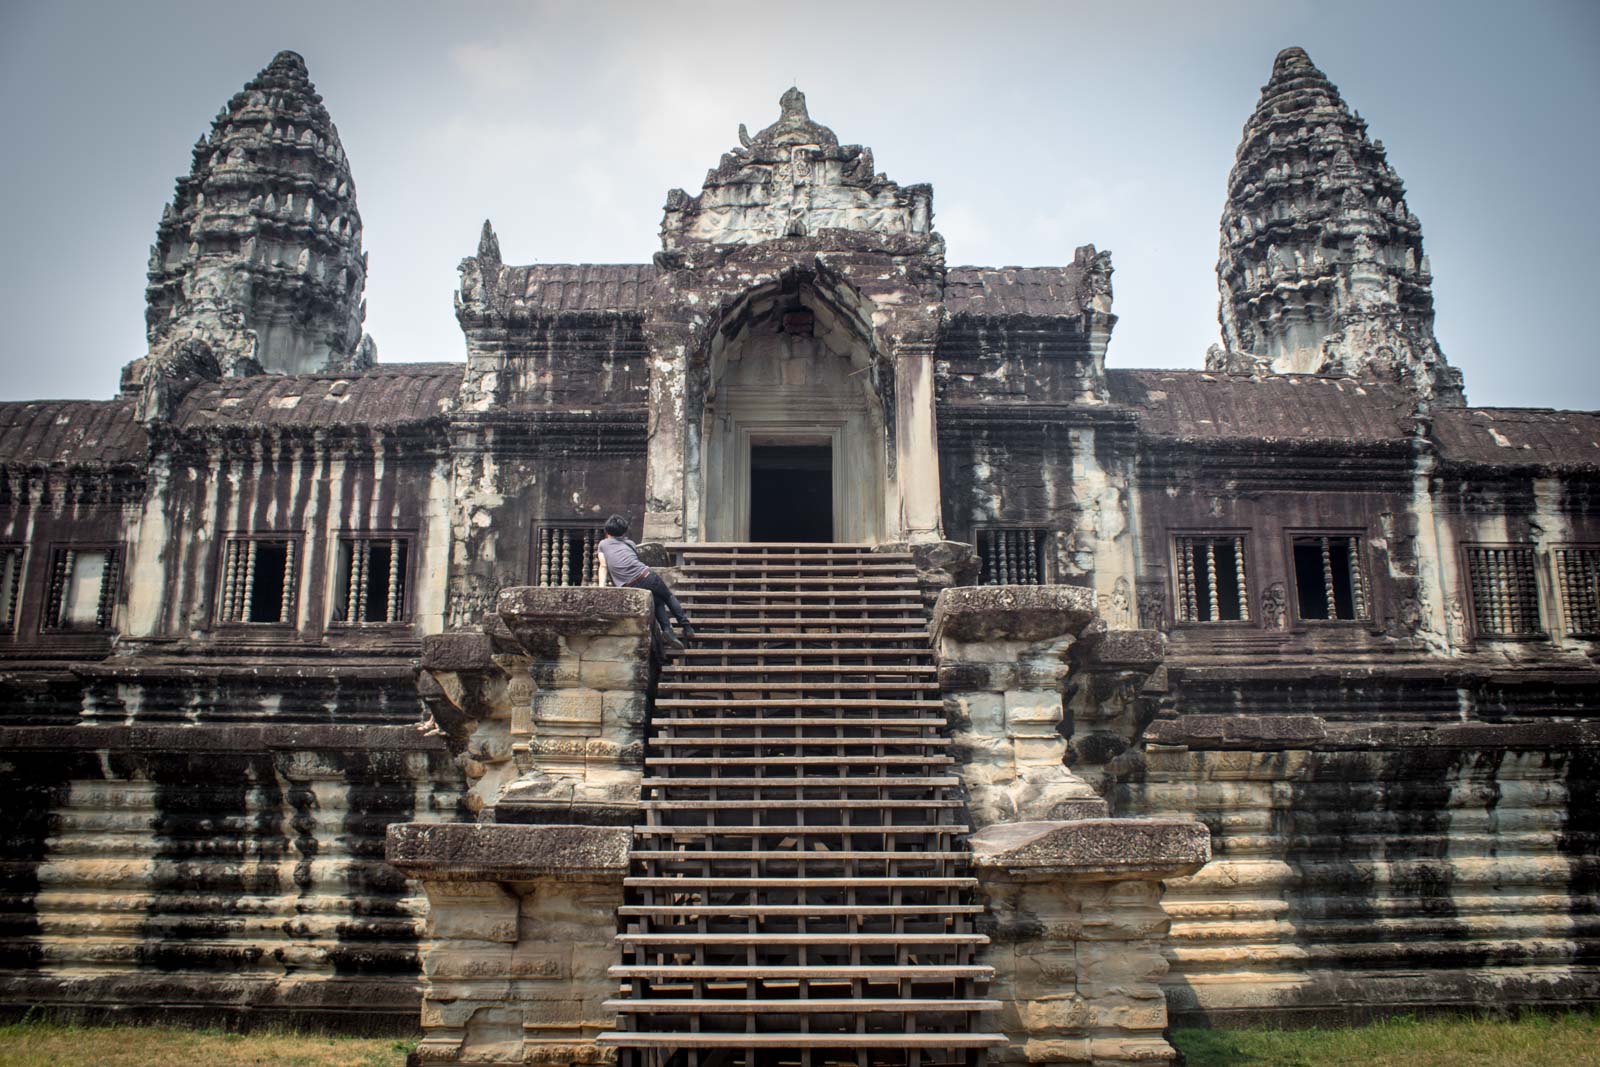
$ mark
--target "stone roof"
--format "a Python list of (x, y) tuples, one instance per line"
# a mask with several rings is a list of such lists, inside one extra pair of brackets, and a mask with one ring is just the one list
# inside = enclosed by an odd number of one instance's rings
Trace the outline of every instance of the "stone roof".
[(142, 461), (146, 443), (145, 433), (136, 416), (134, 400), (121, 398), (108, 401), (78, 400), (35, 401), (0, 403), (0, 464), (110, 465)]
[[(509, 305), (547, 314), (593, 311), (640, 312), (647, 308), (654, 297), (657, 269), (651, 264), (540, 264), (506, 268), (500, 279), (509, 295)], [(947, 271), (945, 299), (951, 315), (1000, 316), (1072, 316), (1080, 313), (1082, 298), (1086, 296), (1085, 271), (1077, 264), (1057, 267), (953, 267)]]
[(449, 412), (460, 386), (465, 364), (457, 363), (380, 364), (360, 374), (261, 375), (198, 385), (181, 400), (173, 425), (185, 431), (213, 427), (320, 427), (335, 424), (392, 427), (434, 419)]
[(1107, 382), (1112, 401), (1138, 410), (1140, 431), (1148, 436), (1204, 441), (1247, 440), (1372, 443), (1397, 442), (1410, 436), (1409, 412), (1414, 401), (1401, 386), (1316, 375), (1281, 375), (1258, 378), (1188, 370), (1107, 370)]
[(1447, 409), (1436, 413), (1433, 434), (1445, 462), (1494, 467), (1537, 467), (1551, 469), (1600, 469), (1600, 412), (1572, 412), (1543, 409), (1494, 408)]
[(946, 277), (945, 304), (951, 315), (997, 316), (1018, 315), (1040, 317), (1080, 314), (1085, 272), (1077, 265), (1057, 267), (1004, 267), (996, 268), (965, 266), (949, 268)]
[(519, 306), (545, 313), (593, 311), (640, 311), (648, 306), (654, 294), (656, 268), (651, 264), (541, 264), (508, 268), (502, 277), (513, 307)]

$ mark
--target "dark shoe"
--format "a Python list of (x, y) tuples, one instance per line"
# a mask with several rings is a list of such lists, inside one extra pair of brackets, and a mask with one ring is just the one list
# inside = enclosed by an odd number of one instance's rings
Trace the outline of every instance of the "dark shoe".
[(681, 640), (686, 643), (697, 641), (697, 633), (693, 627), (686, 625), (682, 627)]
[(662, 635), (663, 644), (668, 648), (674, 651), (683, 651), (686, 647), (684, 641), (674, 634), (669, 632)]

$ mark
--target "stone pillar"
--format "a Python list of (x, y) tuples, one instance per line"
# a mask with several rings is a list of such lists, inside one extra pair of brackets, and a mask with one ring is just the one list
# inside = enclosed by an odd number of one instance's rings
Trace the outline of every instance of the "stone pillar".
[(637, 811), (643, 763), (643, 742), (650, 674), (652, 596), (645, 590), (607, 587), (517, 588), (502, 590), (497, 603), (498, 616), (525, 656), (511, 667), (507, 689), (510, 706), (510, 749), (519, 776), (501, 790), (492, 811), (496, 822), (571, 823), (632, 826)]
[(945, 589), (938, 597), (933, 624), (935, 652), (957, 759), (968, 793), (975, 870), (991, 943), (985, 961), (996, 969), (989, 995), (1003, 1004), (984, 1028), (1007, 1033), (1011, 1044), (991, 1056), (999, 1064), (1121, 1064), (1170, 1062), (1176, 1052), (1165, 1042), (1166, 1004), (1158, 982), (1168, 967), (1161, 949), (1170, 922), (1161, 908), (1162, 879), (1193, 873), (1209, 860), (1209, 832), (1198, 821), (1111, 819), (1097, 791), (1068, 770), (1062, 695), (1074, 643), (1092, 648), (1105, 638), (1091, 589), (1065, 586), (989, 586)]
[(419, 1065), (471, 1063), (592, 1065), (614, 1063), (614, 1053), (595, 1046), (596, 1035), (615, 1026), (615, 1015), (602, 1006), (617, 990), (607, 968), (617, 962), (616, 911), (621, 904), (631, 832), (621, 827), (398, 824), (388, 827), (387, 862), (421, 883), (430, 905), (423, 951), (423, 1038), (414, 1056)]
[(1159, 982), (1169, 968), (1162, 949), (1170, 923), (1161, 906), (1162, 880), (1194, 873), (1210, 859), (1209, 834), (1203, 824), (1188, 820), (1081, 819), (992, 825), (971, 837), (975, 868), (988, 909), (982, 929), (992, 938), (986, 961), (996, 969), (988, 996), (1001, 1002), (992, 1027), (1012, 1038), (1007, 1048), (990, 1053), (993, 1064), (1096, 1065), (1168, 1063), (1176, 1056), (1164, 1037), (1168, 1008)]
[(967, 788), (971, 823), (977, 829), (993, 823), (1106, 815), (1107, 807), (1097, 792), (1063, 765), (1067, 747), (1060, 730), (1063, 719), (1062, 687), (1068, 673), (1068, 653), (1079, 637), (1097, 631), (1092, 591), (1077, 586), (986, 586), (945, 589), (939, 596), (932, 621), (935, 655), (955, 750)]
[(645, 508), (640, 537), (673, 543), (684, 539), (687, 526), (686, 450), (690, 431), (686, 391), (688, 386), (688, 332), (681, 325), (655, 321), (646, 327), (650, 343)]
[(913, 542), (942, 540), (942, 514), (933, 368), (933, 348), (931, 344), (903, 344), (895, 347), (896, 385), (896, 476), (899, 505), (899, 538)]

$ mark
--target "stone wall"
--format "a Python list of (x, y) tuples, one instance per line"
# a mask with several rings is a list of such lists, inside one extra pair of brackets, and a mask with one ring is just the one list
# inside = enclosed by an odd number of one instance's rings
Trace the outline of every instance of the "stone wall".
[(391, 821), (444, 821), (456, 817), (460, 775), (443, 745), (402, 726), (0, 727), (0, 810), (5, 812), (0, 883), (0, 1011), (16, 1013), (30, 1007), (81, 1017), (119, 1017), (249, 1025), (270, 1022), (385, 1033), (414, 1030), (419, 999), (418, 943), (425, 907), (418, 888), (384, 862), (384, 832)]
[(1190, 1024), (1339, 1021), (1398, 1011), (1593, 1004), (1600, 996), (1600, 728), (1593, 723), (1332, 725), (1312, 716), (1188, 716), (1152, 725), (1141, 767), (1112, 788), (1113, 810), (1122, 815), (1193, 815), (1212, 829), (1214, 860), (1197, 873), (1169, 883), (1165, 904), (1173, 922), (1165, 987), (1175, 1021)]

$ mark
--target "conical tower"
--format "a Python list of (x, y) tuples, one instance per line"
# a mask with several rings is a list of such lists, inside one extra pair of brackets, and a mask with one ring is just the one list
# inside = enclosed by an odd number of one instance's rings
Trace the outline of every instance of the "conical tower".
[(164, 210), (149, 265), (146, 314), (150, 372), (167, 377), (208, 377), (266, 372), (303, 373), (371, 365), (375, 348), (362, 334), (366, 263), (352, 177), (336, 130), (299, 54), (283, 50), (220, 111), (209, 134), (195, 145), (191, 172), (178, 180), (174, 201)]
[(1403, 183), (1387, 161), (1382, 142), (1368, 140), (1366, 123), (1346, 106), (1337, 89), (1299, 47), (1282, 50), (1243, 135), (1229, 179), (1227, 201), (1222, 218), (1219, 262), (1220, 318), (1226, 350), (1214, 348), (1207, 358), (1210, 369), (1346, 375), (1378, 374), (1405, 380), (1423, 397), (1446, 403), (1462, 403), (1460, 374), (1446, 364), (1435, 337), (1431, 274), (1423, 249), (1420, 221), (1406, 207)]

